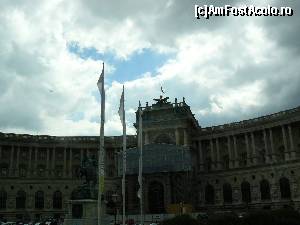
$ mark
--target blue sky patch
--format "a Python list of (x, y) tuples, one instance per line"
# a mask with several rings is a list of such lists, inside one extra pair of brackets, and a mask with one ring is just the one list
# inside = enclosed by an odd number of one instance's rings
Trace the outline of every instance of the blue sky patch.
[(97, 49), (93, 47), (85, 48), (80, 48), (80, 44), (76, 42), (72, 42), (67, 45), (68, 50), (83, 59), (103, 60), (109, 64), (114, 65), (115, 69), (111, 75), (107, 77), (107, 82), (110, 83), (113, 81), (117, 81), (121, 83), (139, 78), (143, 74), (149, 72), (151, 75), (156, 74), (157, 69), (163, 65), (168, 60), (174, 55), (172, 54), (161, 54), (154, 51), (148, 48), (138, 52), (133, 53), (127, 60), (119, 58), (112, 52), (101, 53), (97, 51)]

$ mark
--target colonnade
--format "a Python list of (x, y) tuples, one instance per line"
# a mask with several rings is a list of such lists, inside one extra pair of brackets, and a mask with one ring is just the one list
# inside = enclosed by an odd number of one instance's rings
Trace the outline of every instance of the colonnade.
[[(217, 170), (222, 169), (222, 163), (221, 154), (225, 152), (229, 159), (229, 168), (236, 168), (240, 167), (240, 154), (242, 150), (246, 150), (246, 157), (247, 166), (254, 166), (260, 163), (259, 160), (259, 154), (258, 150), (260, 147), (257, 142), (257, 138), (258, 132), (260, 136), (262, 136), (264, 152), (265, 163), (274, 163), (278, 161), (278, 151), (275, 147), (274, 136), (274, 128), (278, 129), (278, 126), (275, 127), (265, 128), (261, 130), (255, 131), (240, 132), (235, 134), (231, 133), (223, 136), (212, 135), (211, 137), (199, 138), (201, 139), (197, 141), (196, 145), (198, 149), (198, 168), (200, 171), (204, 171), (205, 157), (206, 157), (203, 146), (203, 141), (209, 142), (209, 156), (211, 160), (211, 170)], [(284, 157), (284, 161), (292, 160), (296, 159), (296, 152), (294, 138), (291, 124), (280, 125), (281, 132), (282, 144), (284, 148), (284, 152), (282, 153)], [(242, 149), (238, 147), (238, 137), (244, 139), (243, 142), (245, 143)], [(228, 147), (220, 149), (220, 141)]]

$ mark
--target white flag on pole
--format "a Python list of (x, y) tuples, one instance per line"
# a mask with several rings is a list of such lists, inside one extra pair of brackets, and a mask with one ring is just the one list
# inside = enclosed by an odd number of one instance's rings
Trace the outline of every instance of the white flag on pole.
[(103, 68), (100, 76), (97, 83), (98, 88), (101, 95), (103, 97), (105, 93), (104, 86), (104, 65), (103, 63)]
[(118, 113), (120, 117), (121, 122), (123, 127), (125, 126), (125, 116), (124, 101), (124, 84), (123, 86), (123, 90), (120, 100), (120, 104), (119, 108)]

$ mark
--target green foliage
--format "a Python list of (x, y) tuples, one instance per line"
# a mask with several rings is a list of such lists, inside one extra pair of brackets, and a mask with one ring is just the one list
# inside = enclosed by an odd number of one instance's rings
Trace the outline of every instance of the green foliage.
[(197, 220), (188, 215), (179, 215), (181, 216), (177, 216), (171, 219), (165, 220), (160, 224), (164, 225), (198, 225), (198, 224)]

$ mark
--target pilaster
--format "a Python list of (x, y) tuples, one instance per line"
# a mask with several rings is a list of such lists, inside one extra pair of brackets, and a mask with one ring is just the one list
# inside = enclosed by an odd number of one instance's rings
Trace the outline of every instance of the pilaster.
[(203, 154), (201, 141), (198, 141), (198, 149), (199, 163), (199, 170), (201, 171), (205, 170), (204, 169)]
[(18, 146), (20, 145), (16, 146), (17, 150), (17, 154), (16, 165), (15, 175), (19, 176), (20, 168), (19, 164), (20, 152), (20, 146)]
[(220, 152), (219, 144), (219, 140), (220, 139), (216, 138), (216, 146), (217, 160), (217, 169), (221, 169), (221, 165)]
[(66, 174), (67, 166), (67, 160), (66, 159), (67, 155), (66, 151), (66, 147), (64, 147), (64, 165), (63, 176), (66, 177), (67, 173)]
[(275, 151), (274, 146), (273, 134), (272, 129), (271, 127), (269, 131), (270, 137), (271, 150), (272, 162), (277, 162)]
[(47, 156), (46, 154), (47, 158), (46, 167), (48, 177), (50, 174), (50, 170), (51, 172), (50, 166), (50, 162), (51, 164), (50, 159), (50, 148), (47, 148), (47, 154), (46, 152)]
[(288, 161), (289, 159), (289, 155), (287, 143), (287, 139), (285, 130), (285, 126), (283, 124), (281, 127), (282, 132), (282, 136), (284, 145), (284, 157), (285, 161)]
[(269, 150), (267, 142), (267, 136), (266, 131), (267, 130), (263, 129), (263, 137), (264, 143), (265, 153), (266, 163), (270, 163), (271, 162), (270, 157)]
[(179, 130), (177, 127), (175, 130), (175, 133), (176, 145), (180, 145), (180, 135)]
[(52, 149), (53, 154), (52, 152), (52, 175), (55, 176), (55, 166), (56, 162), (55, 164), (56, 160), (56, 149), (54, 146)]
[(188, 139), (188, 135), (186, 127), (184, 130), (184, 146), (188, 146), (189, 144)]
[(247, 157), (247, 165), (248, 167), (251, 163), (250, 149), (249, 145), (248, 134), (246, 133), (244, 134), (245, 138), (246, 149)]
[(235, 164), (235, 168), (238, 168), (239, 166), (239, 157), (237, 149), (237, 143), (236, 136), (233, 135), (234, 150), (234, 154)]
[(290, 142), (290, 147), (291, 145), (290, 150), (290, 154), (291, 152), (290, 159), (292, 160), (296, 159), (296, 151), (294, 141), (292, 130), (291, 124), (289, 124), (288, 127)]
[(69, 177), (72, 178), (72, 171), (73, 173), (72, 168), (72, 160), (73, 162), (72, 157), (73, 159), (72, 152), (72, 148), (70, 148), (70, 155), (69, 168)]
[(211, 158), (211, 168), (214, 169), (215, 169), (215, 157), (213, 143), (213, 139), (210, 139), (210, 148), (211, 152), (210, 150)]
[(10, 176), (13, 176), (14, 174), (13, 167), (13, 163), (14, 151), (14, 147), (12, 144), (11, 148), (10, 157), (10, 161), (9, 172)]
[(229, 168), (234, 168), (234, 160), (232, 154), (231, 143), (230, 136), (227, 136), (227, 145), (229, 160)]
[(252, 149), (253, 150), (252, 155), (252, 162), (255, 166), (257, 163), (257, 155), (255, 143), (255, 137), (253, 132), (251, 132)]
[(37, 161), (38, 147), (35, 147), (34, 158), (34, 175), (37, 175)]

